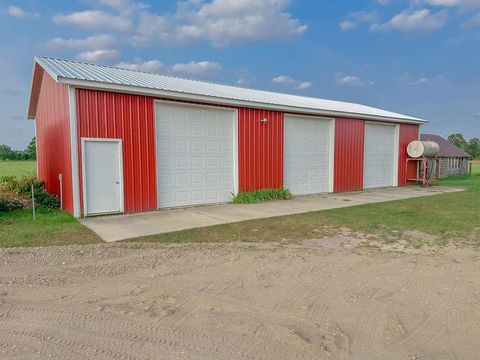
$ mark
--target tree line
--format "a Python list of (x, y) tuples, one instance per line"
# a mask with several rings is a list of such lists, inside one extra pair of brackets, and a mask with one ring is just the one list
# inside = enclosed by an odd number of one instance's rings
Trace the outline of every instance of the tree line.
[(36, 160), (36, 140), (34, 136), (27, 146), (25, 150), (13, 150), (8, 146), (0, 143), (0, 160)]
[(448, 140), (458, 147), (462, 149), (472, 156), (472, 157), (476, 159), (480, 159), (480, 139), (475, 137), (468, 140), (465, 139), (463, 135), (459, 133), (455, 133), (448, 136)]

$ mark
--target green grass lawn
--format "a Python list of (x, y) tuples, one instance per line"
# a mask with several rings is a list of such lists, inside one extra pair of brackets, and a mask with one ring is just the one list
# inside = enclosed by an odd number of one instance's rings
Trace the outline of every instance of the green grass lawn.
[(18, 210), (11, 212), (0, 212), (0, 247), (33, 246), (97, 243), (102, 241), (96, 235), (68, 214), (60, 210), (42, 209), (37, 209), (35, 222), (32, 218), (32, 210)]
[[(341, 227), (347, 227), (352, 230), (378, 235), (387, 242), (399, 240), (404, 232), (413, 230), (437, 236), (435, 244), (444, 244), (451, 240), (477, 245), (480, 245), (480, 164), (477, 162), (472, 176), (451, 178), (442, 180), (440, 185), (464, 187), (467, 191), (398, 201), (372, 204), (266, 219), (255, 220), (182, 231), (139, 238), (133, 241), (163, 242), (167, 243), (182, 242), (203, 242), (244, 241), (248, 242), (288, 240), (292, 241), (332, 235)], [(417, 248), (428, 242), (427, 236), (424, 241), (420, 239), (405, 239)]]
[(19, 176), (31, 174), (36, 172), (36, 161), (14, 161), (8, 160), (6, 161), (0, 160), (0, 177), (7, 176)]
[[(58, 210), (37, 209), (37, 214), (35, 222), (33, 219), (31, 210), (19, 210), (11, 212), (0, 212), (0, 247), (32, 246), (75, 244), (83, 244), (101, 242), (101, 240), (92, 232), (81, 224), (74, 218), (62, 211)], [(7, 176), (19, 176), (31, 174), (36, 172), (36, 161), (0, 161), (0, 177)]]

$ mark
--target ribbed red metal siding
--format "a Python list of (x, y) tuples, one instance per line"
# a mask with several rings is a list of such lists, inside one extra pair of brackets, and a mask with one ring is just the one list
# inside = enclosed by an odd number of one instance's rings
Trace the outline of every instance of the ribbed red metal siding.
[[(238, 108), (238, 143), (239, 183), (239, 191), (249, 191), (268, 188), (279, 188), (283, 186), (284, 120), (284, 114), (280, 112), (265, 110), (242, 108)], [(260, 120), (264, 118), (269, 120), (263, 124)]]
[[(126, 212), (138, 212), (154, 210), (157, 206), (156, 166), (155, 145), (154, 108), (154, 99), (149, 97), (82, 89), (77, 89), (76, 95), (77, 103), (77, 127), (79, 150), (79, 159), (80, 179), (82, 179), (81, 168), (81, 137), (106, 138), (115, 138), (123, 140), (124, 205)], [(81, 204), (83, 210), (83, 201), (82, 186), (80, 186)]]
[(51, 193), (60, 196), (60, 189), (59, 174), (62, 174), (63, 180), (63, 208), (68, 212), (73, 215), (73, 202), (72, 179), (69, 105), (68, 94), (68, 88), (66, 85), (57, 83), (45, 72), (43, 76), (38, 105), (35, 120), (37, 148), (38, 178), (44, 181), (46, 189)]
[[(399, 168), (398, 172), (399, 176), (398, 183), (399, 185), (403, 185), (407, 182), (405, 180), (406, 164), (407, 153), (406, 150), (408, 145), (411, 141), (419, 139), (419, 125), (401, 124), (399, 132)], [(415, 177), (417, 169), (415, 162), (410, 162), (408, 170), (408, 177)]]
[(362, 190), (363, 186), (364, 154), (364, 141), (365, 121), (356, 119), (335, 118), (335, 137), (334, 160), (334, 192)]

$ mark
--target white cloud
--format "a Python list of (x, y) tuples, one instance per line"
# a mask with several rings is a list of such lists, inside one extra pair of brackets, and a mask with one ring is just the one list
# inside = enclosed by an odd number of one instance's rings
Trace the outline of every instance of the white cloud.
[(390, 2), (390, 0), (376, 0), (376, 1), (379, 5), (384, 6), (388, 5)]
[(417, 85), (425, 83), (429, 81), (429, 79), (425, 77), (423, 77), (416, 80), (409, 82), (409, 85)]
[(140, 13), (140, 22), (135, 40), (143, 44), (156, 42), (182, 45), (200, 41), (210, 41), (214, 46), (221, 47), (237, 43), (278, 40), (284, 40), (302, 34), (307, 30), (307, 26), (285, 11), (291, 0), (213, 0), (209, 2), (198, 0), (188, 0), (179, 3), (176, 12), (173, 16), (152, 13), (144, 11)]
[(248, 74), (248, 72), (247, 70), (245, 74), (239, 75), (240, 76), (236, 82), (236, 85), (239, 86), (244, 87), (249, 86), (253, 83), (256, 82), (256, 78), (255, 77)]
[(312, 83), (308, 81), (302, 82), (295, 79), (287, 75), (279, 75), (279, 76), (272, 78), (272, 82), (279, 85), (286, 86), (290, 87), (297, 90), (305, 90), (309, 88), (313, 85)]
[(378, 12), (374, 11), (369, 12), (362, 11), (358, 12), (353, 12), (346, 15), (346, 20), (339, 23), (340, 30), (344, 32), (347, 31), (352, 30), (361, 24), (368, 23), (372, 23), (378, 19)]
[(345, 32), (346, 31), (352, 30), (352, 29), (356, 28), (357, 24), (352, 21), (351, 21), (346, 20), (339, 23), (340, 30)]
[(39, 18), (40, 16), (41, 15), (37, 12), (30, 12), (22, 9), (22, 8), (15, 6), (9, 6), (7, 11), (10, 15), (18, 18), (27, 19), (32, 19)]
[(149, 13), (150, 12), (141, 12), (139, 19), (139, 24), (135, 34), (133, 38), (134, 45), (147, 45), (154, 42), (166, 43), (170, 42), (171, 43), (175, 42), (173, 36), (172, 32), (172, 27), (167, 18), (163, 16)]
[(302, 90), (304, 90), (310, 88), (312, 85), (312, 83), (308, 81), (304, 82), (303, 82), (296, 86), (295, 89)]
[(376, 83), (373, 81), (368, 81), (364, 80), (357, 76), (349, 75), (344, 76), (340, 75), (337, 75), (336, 80), (337, 83), (341, 85), (358, 86), (373, 85)]
[(247, 79), (241, 78), (242, 79), (238, 79), (236, 82), (237, 85), (242, 86), (248, 85), (251, 82)]
[(116, 42), (112, 35), (108, 34), (99, 34), (84, 38), (74, 39), (66, 39), (58, 37), (50, 40), (45, 44), (50, 47), (57, 47), (61, 48), (63, 47), (72, 48), (76, 48), (97, 49), (108, 48)]
[(372, 24), (370, 28), (371, 32), (394, 30), (405, 32), (432, 32), (440, 29), (448, 22), (448, 13), (444, 10), (434, 13), (433, 13), (428, 9), (415, 10), (417, 11), (407, 10), (403, 11), (395, 16), (385, 24)]
[(204, 61), (196, 62), (192, 61), (187, 63), (178, 63), (171, 66), (165, 65), (158, 60), (154, 59), (146, 61), (137, 58), (132, 62), (122, 62), (115, 65), (117, 67), (125, 69), (147, 72), (190, 76), (196, 78), (212, 78), (218, 76), (223, 70), (222, 66), (219, 63), (210, 61)]
[(181, 63), (173, 65), (172, 70), (174, 73), (181, 74), (198, 77), (213, 77), (218, 75), (223, 71), (222, 67), (219, 63), (207, 61), (195, 62), (192, 62), (185, 63)]
[(99, 50), (95, 50), (83, 52), (77, 55), (76, 59), (81, 61), (92, 62), (100, 61), (105, 60), (111, 60), (119, 57), (120, 53), (118, 50), (110, 49), (97, 49)]
[(166, 72), (166, 67), (158, 60), (149, 60), (144, 62), (137, 58), (133, 63), (122, 62), (114, 66), (116, 67), (123, 68), (123, 69), (139, 71), (153, 73), (159, 73)]
[[(408, 80), (408, 84), (413, 86), (428, 83), (434, 81), (440, 81), (445, 79), (445, 76), (441, 75), (436, 75), (438, 76), (426, 77), (421, 77), (417, 79), (413, 79), (409, 81)], [(411, 75), (407, 74), (406, 75), (407, 78), (411, 78)]]
[(418, 3), (422, 3), (427, 4), (432, 6), (451, 7), (457, 7), (465, 9), (476, 7), (480, 6), (480, 0), (417, 0), (414, 2)]
[(68, 14), (63, 14), (55, 15), (53, 19), (55, 24), (60, 25), (73, 25), (88, 29), (98, 30), (108, 30), (118, 32), (125, 32), (131, 30), (132, 26), (131, 20), (120, 16), (113, 15), (107, 12), (99, 10), (88, 10), (86, 11), (75, 12)]
[(127, 15), (132, 13), (134, 11), (148, 8), (148, 5), (145, 4), (140, 2), (132, 2), (128, 0), (97, 0), (97, 3), (101, 5), (109, 7), (120, 13), (123, 13)]
[(281, 76), (274, 77), (271, 81), (277, 84), (281, 84), (283, 85), (294, 84), (295, 82), (295, 80), (289, 76), (287, 75), (279, 75)]
[(469, 18), (463, 25), (463, 28), (473, 28), (480, 27), (480, 13), (477, 13)]
[(156, 13), (149, 10), (146, 4), (126, 0), (99, 0), (95, 5), (104, 6), (105, 10), (90, 10), (74, 12), (67, 14), (57, 14), (53, 19), (55, 24), (77, 26), (85, 29), (128, 33), (127, 39), (136, 46), (149, 46), (157, 43), (169, 45), (184, 46), (204, 41), (208, 42), (218, 47), (223, 47), (234, 44), (253, 42), (284, 40), (303, 34), (307, 29), (307, 25), (292, 16), (286, 9), (292, 0), (190, 0), (178, 1), (175, 12)]

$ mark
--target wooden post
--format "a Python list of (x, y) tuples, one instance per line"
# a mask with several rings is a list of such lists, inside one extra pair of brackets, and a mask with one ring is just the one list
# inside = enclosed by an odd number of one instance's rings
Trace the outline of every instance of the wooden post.
[(63, 174), (59, 174), (59, 178), (60, 192), (60, 209), (63, 210)]
[(472, 162), (469, 162), (469, 165), (468, 176), (471, 176), (472, 174)]
[(31, 186), (32, 198), (32, 208), (33, 220), (36, 220), (35, 207), (35, 203), (34, 186), (32, 182)]

